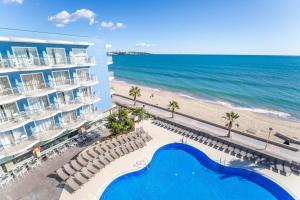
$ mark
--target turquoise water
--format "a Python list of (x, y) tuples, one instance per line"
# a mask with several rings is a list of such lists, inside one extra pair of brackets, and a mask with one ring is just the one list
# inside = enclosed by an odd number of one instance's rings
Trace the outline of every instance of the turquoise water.
[(220, 55), (120, 55), (112, 57), (114, 64), (110, 65), (110, 70), (114, 71), (116, 78), (119, 79), (160, 89), (169, 90), (179, 93), (185, 97), (194, 98), (202, 98), (231, 107), (238, 107), (238, 108), (285, 118), (300, 118), (300, 57), (290, 56), (242, 56)]
[[(244, 200), (253, 199), (257, 200), (288, 199), (293, 198), (281, 188), (273, 182), (253, 172), (249, 173), (247, 170), (223, 167), (210, 160), (206, 155), (193, 147), (187, 145), (174, 143), (176, 144), (170, 144), (157, 151), (148, 167), (140, 171), (125, 175), (117, 179), (110, 184), (99, 200), (186, 200), (211, 199), (216, 200), (223, 199), (238, 200), (242, 199)], [(272, 193), (267, 190), (268, 186), (273, 191)], [(249, 179), (255, 180), (253, 183)]]

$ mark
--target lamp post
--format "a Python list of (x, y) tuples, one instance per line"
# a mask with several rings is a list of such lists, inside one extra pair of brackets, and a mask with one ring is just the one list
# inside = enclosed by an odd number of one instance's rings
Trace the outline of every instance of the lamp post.
[(267, 149), (267, 145), (268, 145), (271, 133), (273, 129), (273, 128), (270, 127), (269, 130), (268, 136), (265, 147), (265, 151)]

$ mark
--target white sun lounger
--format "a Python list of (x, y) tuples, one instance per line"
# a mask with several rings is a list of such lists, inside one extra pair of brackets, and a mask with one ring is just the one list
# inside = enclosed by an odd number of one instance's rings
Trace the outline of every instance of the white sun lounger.
[(124, 153), (119, 149), (121, 148), (118, 148), (115, 150), (116, 152), (120, 157), (124, 155)]
[(130, 141), (128, 138), (123, 135), (122, 134), (122, 138), (126, 143)]
[(93, 150), (94, 149), (90, 149), (86, 151), (88, 152), (87, 153), (94, 158), (98, 157), (100, 155)]
[(134, 141), (133, 141), (131, 142), (130, 143), (131, 147), (135, 150), (138, 150), (139, 149), (137, 145), (136, 145)]
[(120, 157), (117, 153), (116, 155), (115, 149), (114, 151), (111, 151), (110, 154), (112, 157), (116, 159)]
[(63, 166), (63, 167), (66, 172), (71, 176), (77, 172), (68, 164), (70, 163), (68, 163)]
[(100, 170), (101, 169), (105, 167), (101, 162), (98, 162), (100, 161), (96, 159), (94, 160), (93, 161), (93, 165)]
[(112, 139), (112, 144), (116, 145), (114, 146), (116, 147), (121, 145), (121, 143), (115, 138)]
[(77, 160), (77, 161), (81, 166), (85, 166), (89, 163), (87, 161), (83, 159), (81, 155), (79, 155), (76, 160)]
[(84, 152), (82, 153), (81, 154), (82, 158), (83, 158), (89, 161), (92, 161), (94, 158), (89, 155), (85, 152)]
[(99, 160), (101, 163), (105, 165), (105, 166), (109, 164), (110, 162), (103, 157), (100, 157)]
[(143, 146), (142, 143), (138, 140), (134, 142), (136, 143), (136, 145), (140, 148), (144, 147)]
[(133, 148), (128, 144), (130, 143), (126, 143), (125, 145), (126, 149), (128, 149), (129, 152), (133, 152), (134, 151)]
[(80, 171), (82, 167), (79, 163), (78, 165), (78, 162), (76, 160), (72, 160), (70, 163), (73, 168), (78, 171)]
[(104, 154), (106, 152), (98, 146), (96, 146), (95, 148), (94, 146), (94, 151), (95, 151), (100, 155)]
[(114, 161), (115, 160), (111, 155), (107, 153), (107, 155), (106, 153), (104, 157), (110, 162)]
[(81, 173), (82, 172), (78, 172), (74, 174), (74, 176), (79, 183), (81, 184), (85, 184), (87, 181), (88, 183), (88, 179), (84, 177)]
[(101, 147), (105, 152), (108, 152), (110, 150), (108, 146), (105, 144), (101, 144), (100, 148)]
[(120, 149), (121, 147), (122, 152), (124, 152), (124, 154), (128, 154), (129, 152), (125, 146), (121, 146)]
[(62, 168), (59, 168), (56, 172), (56, 173), (59, 177), (61, 179), (64, 181), (68, 179), (70, 176), (66, 173), (64, 172)]
[(87, 169), (94, 174), (95, 174), (100, 171), (99, 170), (93, 163), (92, 163), (90, 163), (87, 165)]
[(74, 191), (78, 190), (80, 187), (80, 185), (75, 181), (73, 177), (70, 177), (66, 182), (67, 185)]
[(82, 171), (82, 175), (89, 179), (93, 177), (95, 175), (86, 168), (88, 167), (84, 167), (83, 169), (82, 167), (81, 173)]
[(106, 146), (107, 146), (111, 149), (113, 149), (115, 146), (111, 143), (112, 142), (108, 140), (108, 141), (105, 142)]
[(118, 140), (120, 144), (125, 144), (126, 142), (122, 136), (118, 136), (117, 139)]

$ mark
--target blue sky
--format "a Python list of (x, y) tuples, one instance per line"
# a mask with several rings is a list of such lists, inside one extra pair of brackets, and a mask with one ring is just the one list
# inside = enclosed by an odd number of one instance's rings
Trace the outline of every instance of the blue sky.
[[(112, 46), (112, 50), (141, 50), (162, 53), (193, 53), (216, 54), (269, 54), (300, 55), (300, 1), (296, 0), (179, 0), (83, 0), (0, 0), (0, 26), (72, 34), (97, 36)], [(0, 30), (1, 35), (6, 33)]]

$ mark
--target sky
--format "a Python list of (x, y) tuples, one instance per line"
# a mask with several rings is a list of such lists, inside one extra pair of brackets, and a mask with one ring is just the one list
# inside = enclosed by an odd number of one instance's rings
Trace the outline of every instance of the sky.
[[(254, 54), (289, 55), (300, 55), (300, 0), (294, 0), (22, 0), (21, 0), (0, 0), (0, 27), (4, 27), (34, 30), (65, 34), (86, 35), (99, 38), (113, 50), (134, 50), (158, 53), (214, 54)], [(9, 32), (0, 30), (0, 36)], [(23, 32), (24, 36), (30, 36), (31, 33)], [(15, 36), (16, 32), (11, 30), (10, 35)]]

